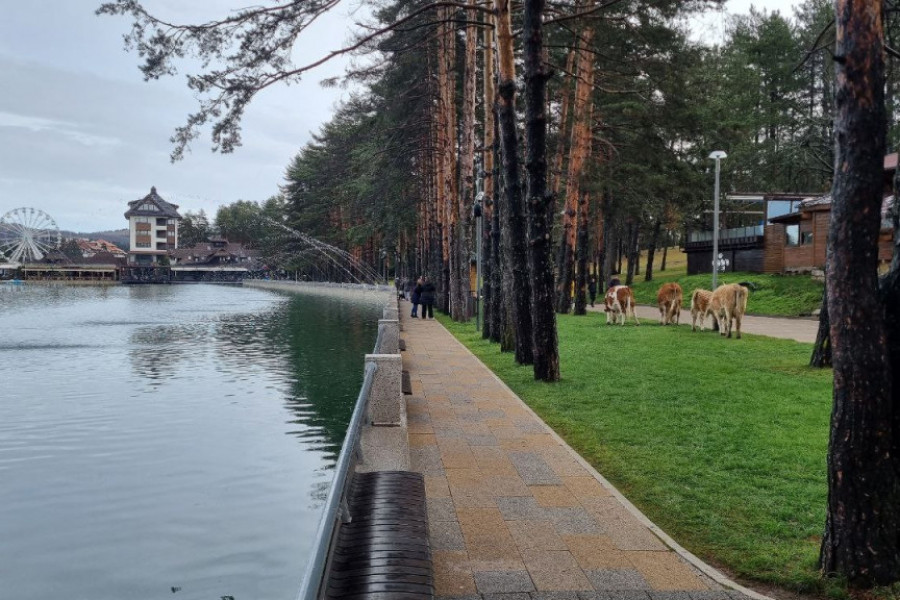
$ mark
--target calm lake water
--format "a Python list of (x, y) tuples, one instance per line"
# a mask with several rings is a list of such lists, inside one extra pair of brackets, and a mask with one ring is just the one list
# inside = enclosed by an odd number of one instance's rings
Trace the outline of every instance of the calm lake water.
[(362, 379), (364, 353), (372, 351), (385, 296), (374, 294), (352, 300), (219, 286), (52, 287), (0, 285), (0, 597), (18, 600), (190, 599), (291, 600), (297, 593), (333, 467)]

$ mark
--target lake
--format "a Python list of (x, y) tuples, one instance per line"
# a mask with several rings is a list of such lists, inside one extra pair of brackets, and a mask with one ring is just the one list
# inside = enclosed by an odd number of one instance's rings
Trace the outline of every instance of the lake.
[(100, 600), (148, 599), (279, 600), (296, 597), (335, 460), (363, 378), (364, 354), (373, 350), (385, 295), (374, 293), (328, 297), (209, 285), (85, 287), (0, 285), (0, 596), (18, 600), (61, 598)]

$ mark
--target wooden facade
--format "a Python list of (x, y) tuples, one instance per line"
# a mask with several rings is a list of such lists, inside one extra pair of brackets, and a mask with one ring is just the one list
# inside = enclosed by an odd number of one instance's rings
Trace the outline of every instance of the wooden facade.
[[(766, 226), (766, 256), (764, 272), (768, 273), (819, 270), (825, 269), (828, 232), (830, 222), (831, 208), (830, 198), (826, 196), (821, 198), (813, 199), (801, 206), (800, 212), (773, 219), (773, 224)], [(879, 262), (890, 262), (892, 255), (892, 229), (883, 225), (879, 237), (878, 256)]]
[[(721, 254), (730, 260), (729, 271), (777, 273), (804, 272), (824, 269), (831, 210), (830, 196), (806, 198), (795, 212), (770, 219), (759, 236), (729, 239), (733, 230), (720, 231), (719, 248)], [(690, 233), (684, 249), (688, 256), (688, 274), (698, 274), (711, 270), (712, 250), (711, 238), (692, 242)], [(879, 236), (878, 261), (884, 263), (891, 261), (893, 250), (893, 231), (885, 219)], [(890, 201), (886, 198), (884, 212)]]

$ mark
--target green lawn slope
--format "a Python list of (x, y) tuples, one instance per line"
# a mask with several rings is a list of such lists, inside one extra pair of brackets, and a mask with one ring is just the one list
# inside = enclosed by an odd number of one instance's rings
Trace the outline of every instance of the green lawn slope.
[[(751, 291), (748, 302), (748, 314), (795, 317), (809, 315), (821, 306), (824, 284), (808, 275), (790, 275), (737, 272), (720, 273), (718, 278), (719, 284), (726, 283), (752, 282), (756, 288)], [(686, 262), (682, 253), (674, 249), (669, 249), (671, 260), (667, 260), (667, 271), (660, 271), (655, 267), (652, 281), (645, 283), (643, 272), (636, 277), (632, 287), (637, 301), (643, 304), (656, 304), (656, 294), (661, 284), (674, 281), (680, 284), (684, 293), (684, 306), (689, 309), (691, 292), (696, 288), (711, 289), (711, 273), (690, 276), (686, 274)], [(661, 262), (657, 253), (657, 267)]]

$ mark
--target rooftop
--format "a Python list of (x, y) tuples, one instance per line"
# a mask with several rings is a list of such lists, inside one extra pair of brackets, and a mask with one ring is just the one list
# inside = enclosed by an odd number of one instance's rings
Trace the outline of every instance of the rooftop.
[(143, 198), (129, 202), (129, 209), (124, 215), (126, 219), (135, 216), (164, 217), (178, 219), (183, 218), (177, 213), (178, 205), (173, 204), (166, 201), (158, 195), (155, 187), (151, 187), (150, 193)]

